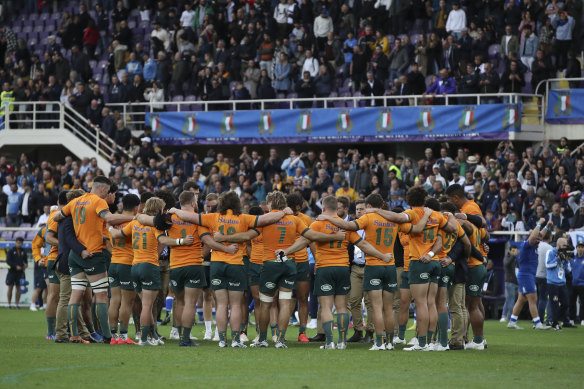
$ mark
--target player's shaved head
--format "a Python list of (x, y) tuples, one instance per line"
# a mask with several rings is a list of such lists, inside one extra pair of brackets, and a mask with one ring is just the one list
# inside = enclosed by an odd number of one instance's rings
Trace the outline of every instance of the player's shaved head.
[(134, 211), (135, 208), (140, 206), (140, 199), (137, 195), (131, 194), (127, 194), (122, 198), (123, 210), (124, 211)]
[(333, 211), (336, 212), (338, 204), (338, 201), (336, 197), (332, 196), (328, 196), (323, 199), (322, 203), (323, 207), (324, 208), (329, 211)]
[(185, 191), (183, 191), (179, 196), (179, 202), (181, 206), (190, 206), (195, 200), (196, 194), (193, 192), (189, 190)]
[(440, 210), (444, 212), (449, 212), (453, 214), (458, 213), (459, 211), (458, 207), (453, 203), (447, 201), (440, 204)]

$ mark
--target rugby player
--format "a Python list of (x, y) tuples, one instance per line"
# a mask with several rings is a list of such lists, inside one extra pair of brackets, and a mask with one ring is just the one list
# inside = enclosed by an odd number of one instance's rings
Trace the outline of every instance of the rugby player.
[[(367, 292), (372, 305), (376, 337), (375, 343), (370, 350), (393, 350), (394, 319), (393, 304), (394, 293), (397, 289), (397, 278), (393, 253), (394, 244), (399, 232), (408, 232), (418, 233), (422, 231), (432, 211), (427, 209), (423, 216), (414, 228), (410, 223), (401, 224), (390, 222), (376, 213), (367, 213), (355, 221), (347, 221), (324, 214), (317, 217), (316, 221), (325, 221), (347, 231), (353, 231), (364, 230), (364, 239), (382, 254), (392, 254), (391, 260), (386, 262), (372, 255), (367, 255), (364, 275), (363, 290)], [(373, 193), (368, 196), (365, 201), (367, 209), (380, 209), (387, 206), (381, 195)]]
[[(344, 233), (331, 234), (318, 232), (310, 230), (299, 217), (288, 215), (275, 223), (261, 228), (264, 251), (264, 261), (260, 275), (259, 285), (259, 295), (261, 303), (260, 309), (256, 311), (259, 326), (260, 336), (257, 343), (252, 344), (253, 347), (268, 347), (267, 336), (267, 328), (270, 321), (270, 310), (277, 290), (280, 304), (278, 318), (278, 328), (276, 334), (277, 339), (275, 343), (275, 348), (287, 348), (284, 342), (286, 332), (290, 317), (292, 293), (296, 286), (297, 272), (297, 267), (294, 261), (285, 257), (278, 257), (275, 253), (280, 250), (289, 247), (297, 240), (299, 236), (303, 236), (313, 241), (325, 242), (340, 241), (345, 238)], [(281, 211), (287, 207), (286, 198), (282, 192), (274, 191), (267, 195), (266, 202), (270, 213)], [(259, 231), (253, 229), (247, 233), (228, 235), (215, 234), (216, 241), (242, 242), (259, 236)]]
[(46, 339), (51, 340), (55, 340), (56, 311), (59, 300), (60, 288), (60, 283), (58, 278), (55, 273), (55, 263), (58, 253), (58, 239), (57, 235), (58, 227), (58, 223), (53, 217), (67, 204), (66, 191), (61, 191), (58, 197), (58, 208), (50, 213), (45, 232), (44, 241), (50, 246), (50, 250), (47, 255), (46, 262), (48, 278), (48, 288), (46, 312), (45, 310), (48, 331)]
[[(242, 312), (242, 299), (243, 293), (247, 288), (247, 277), (244, 266), (243, 257), (247, 246), (243, 243), (238, 243), (239, 250), (235, 254), (213, 251), (211, 258), (211, 289), (214, 290), (217, 303), (216, 317), (220, 340), (219, 347), (228, 347), (226, 335), (228, 314), (227, 309), (231, 306), (230, 317), (230, 322), (232, 334), (232, 347), (243, 348), (247, 346), (240, 341), (240, 335)], [(204, 226), (214, 233), (218, 231), (225, 235), (232, 235), (238, 232), (245, 232), (249, 229), (265, 226), (276, 222), (287, 214), (293, 214), (289, 207), (284, 210), (260, 216), (256, 216), (241, 214), (241, 201), (235, 192), (225, 192), (218, 197), (217, 213), (203, 214), (188, 212), (172, 208), (168, 213), (175, 214), (182, 220)]]
[[(175, 322), (181, 336), (179, 346), (191, 347), (195, 345), (191, 340), (190, 336), (195, 317), (195, 305), (202, 292), (203, 288), (207, 285), (203, 263), (203, 258), (211, 249), (235, 255), (238, 249), (237, 245), (225, 246), (214, 241), (207, 228), (180, 219), (177, 215), (172, 215), (172, 226), (167, 232), (169, 238), (179, 241), (189, 236), (193, 236), (193, 242), (189, 245), (181, 245), (173, 247), (170, 252), (170, 275), (171, 285), (175, 295), (176, 304), (175, 309)], [(191, 191), (183, 191), (178, 198), (182, 210), (194, 213), (197, 209), (197, 195)], [(167, 241), (161, 238), (160, 243)]]
[(554, 225), (551, 220), (542, 228), (545, 222), (545, 218), (540, 218), (536, 226), (531, 232), (527, 240), (517, 244), (520, 253), (517, 259), (519, 266), (519, 270), (517, 274), (518, 287), (518, 298), (513, 309), (508, 328), (513, 329), (522, 329), (517, 324), (518, 317), (527, 300), (530, 312), (533, 319), (533, 329), (540, 330), (546, 330), (552, 328), (542, 323), (537, 311), (537, 296), (535, 278), (538, 262), (537, 247), (543, 236)]
[[(321, 308), (321, 315), (327, 343), (320, 349), (346, 349), (346, 336), (349, 326), (349, 317), (346, 297), (350, 290), (350, 277), (349, 258), (347, 248), (348, 244), (352, 243), (366, 253), (389, 263), (394, 258), (391, 253), (382, 253), (360, 237), (355, 231), (348, 231), (342, 241), (316, 242), (317, 253), (316, 266), (315, 293), (318, 297)], [(341, 220), (337, 215), (338, 200), (332, 196), (324, 197), (322, 202), (323, 214), (331, 218)], [(339, 232), (340, 228), (325, 219), (311, 223), (310, 230), (332, 234)], [(281, 251), (286, 256), (295, 252), (307, 246), (309, 242), (305, 234), (299, 239), (293, 245)], [(333, 340), (333, 304), (337, 313), (337, 324), (339, 332), (338, 342), (336, 346)]]
[[(112, 258), (108, 273), (110, 286), (111, 296), (108, 314), (112, 337), (111, 344), (135, 344), (134, 340), (128, 337), (128, 326), (134, 298), (136, 294), (133, 287), (131, 273), (134, 252), (132, 246), (132, 240), (130, 236), (126, 236), (117, 239), (111, 238), (112, 252)], [(122, 214), (134, 217), (136, 215), (140, 206), (140, 198), (132, 194), (127, 194), (122, 199), (122, 203), (123, 207)], [(115, 229), (120, 230), (124, 228), (129, 222), (114, 225)], [(117, 332), (118, 319), (120, 323), (119, 336)]]
[[(33, 260), (35, 261), (35, 275), (34, 279), (35, 287), (31, 300), (31, 310), (35, 311), (39, 310), (35, 305), (40, 293), (42, 293), (42, 299), (46, 306), (47, 298), (47, 290), (48, 276), (46, 268), (47, 262), (47, 249), (42, 254), (41, 251), (46, 246), (51, 247), (45, 244), (45, 238), (47, 227), (45, 223), (39, 230), (31, 242), (31, 248)], [(47, 331), (46, 340), (54, 340), (54, 328), (55, 322), (51, 323), (47, 320)]]
[[(259, 324), (258, 322), (261, 303), (259, 292), (259, 284), (260, 276), (264, 260), (264, 250), (262, 233), (259, 230), (260, 234), (257, 237), (253, 238), (247, 246), (249, 261), (247, 272), (248, 278), (248, 286), (251, 292), (254, 303), (254, 310), (256, 313), (256, 329), (257, 335), (253, 342), (256, 343), (259, 341)], [(249, 214), (257, 216), (264, 215), (264, 212), (262, 208), (258, 206), (254, 206), (249, 209)]]
[(68, 317), (71, 329), (71, 342), (81, 342), (77, 329), (77, 317), (79, 313), (79, 305), (89, 281), (95, 295), (98, 315), (101, 324), (104, 339), (108, 344), (111, 339), (111, 335), (108, 318), (108, 283), (106, 263), (105, 247), (103, 231), (106, 223), (114, 225), (133, 220), (130, 215), (115, 215), (111, 213), (105, 200), (112, 182), (107, 178), (102, 176), (97, 176), (92, 183), (91, 192), (71, 201), (53, 216), (53, 220), (59, 222), (67, 216), (72, 215), (77, 240), (93, 255), (86, 258), (81, 257), (72, 250), (69, 255), (69, 265), (71, 274), (72, 292), (68, 308)]

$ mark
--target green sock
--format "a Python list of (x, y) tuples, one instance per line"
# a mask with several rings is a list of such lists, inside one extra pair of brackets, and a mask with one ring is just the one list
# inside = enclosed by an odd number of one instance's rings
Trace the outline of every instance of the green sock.
[(78, 317), (79, 311), (79, 305), (77, 304), (69, 304), (68, 309), (68, 318), (69, 324), (71, 331), (71, 336), (79, 336), (77, 324)]
[(334, 325), (332, 320), (323, 323), (323, 327), (325, 334), (326, 340), (326, 344), (334, 343), (333, 342), (333, 329)]
[(183, 342), (188, 343), (190, 342), (191, 327), (181, 327), (182, 331), (181, 335), (182, 339)]
[(275, 332), (277, 328), (277, 324), (272, 324), (274, 323), (270, 324), (271, 332), (271, 333), (272, 338), (275, 334)]
[(405, 334), (407, 326), (408, 325), (399, 325), (398, 328), (398, 337), (401, 339), (405, 339)]
[(426, 335), (422, 336), (419, 335), (418, 338), (419, 345), (420, 347), (424, 347), (425, 346), (427, 341), (427, 337)]
[(428, 343), (432, 343), (434, 339), (433, 340), (434, 335), (434, 331), (428, 331), (427, 334), (427, 341)]
[(181, 326), (177, 326), (174, 328), (176, 328), (179, 335), (179, 338), (183, 337), (182, 336), (183, 327)]
[(384, 335), (382, 334), (376, 334), (376, 346), (380, 347), (381, 346), (383, 345), (384, 341)]
[(112, 337), (110, 329), (108, 313), (108, 303), (96, 303), (97, 314), (101, 329), (101, 332), (104, 338), (110, 338)]
[(240, 330), (241, 333), (243, 333), (247, 334), (247, 330), (248, 324), (246, 323), (241, 323)]
[[(92, 302), (90, 307), (92, 326), (92, 330), (88, 332), (91, 332), (89, 333), (96, 331), (99, 327), (99, 318), (97, 310), (97, 304), (94, 302)], [(89, 331), (89, 326), (88, 329)]]
[(286, 331), (284, 330), (279, 330), (278, 328), (277, 333), (277, 341), (279, 341), (283, 342), (285, 338), (285, 335)]
[(441, 346), (446, 347), (448, 343), (448, 323), (449, 319), (448, 317), (448, 313), (439, 313), (438, 316), (439, 329), (438, 334), (438, 338), (440, 342)]
[(47, 317), (46, 320), (47, 321), (48, 335), (51, 335), (57, 331), (55, 331), (56, 325), (56, 317)]
[(218, 336), (219, 334), (220, 341), (227, 342), (226, 335), (226, 331), (218, 331)]
[(120, 334), (127, 334), (128, 332), (128, 327), (126, 327), (120, 326)]
[(300, 325), (299, 328), (299, 335), (304, 334), (305, 334), (306, 330), (306, 326), (304, 326)]
[(158, 332), (157, 331), (153, 324), (151, 327), (150, 325), (150, 335), (153, 339), (158, 340), (159, 338)]
[(85, 323), (89, 333), (91, 333), (95, 332), (95, 330), (93, 324), (94, 323), (87, 322), (89, 323)]
[(349, 314), (347, 313), (339, 313), (341, 314), (337, 314), (337, 323), (339, 334), (338, 338), (339, 343), (343, 343), (346, 342), (346, 336), (348, 331), (349, 325)]
[(141, 340), (142, 342), (146, 342), (150, 333), (151, 326), (142, 326), (141, 331)]
[(232, 329), (231, 334), (232, 341), (240, 342), (240, 331), (233, 331)]
[(267, 339), (267, 331), (260, 331), (259, 334), (259, 340), (260, 342), (268, 340)]
[(392, 332), (387, 333), (386, 331), (386, 340), (387, 344), (392, 344), (393, 342), (394, 333)]
[(484, 337), (475, 335), (473, 338), (473, 342), (479, 344), (483, 342), (483, 338)]

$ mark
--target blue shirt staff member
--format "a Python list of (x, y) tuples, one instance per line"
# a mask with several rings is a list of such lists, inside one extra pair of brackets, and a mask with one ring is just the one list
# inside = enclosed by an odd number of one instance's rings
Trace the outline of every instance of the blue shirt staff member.
[(544, 228), (545, 218), (540, 218), (536, 226), (531, 232), (527, 240), (517, 245), (520, 251), (518, 258), (519, 270), (517, 275), (517, 279), (519, 288), (519, 295), (508, 324), (508, 328), (513, 329), (521, 329), (517, 324), (518, 317), (525, 303), (528, 302), (530, 312), (533, 319), (533, 328), (539, 330), (549, 329), (550, 327), (543, 324), (540, 319), (537, 308), (537, 298), (535, 278), (538, 262), (537, 248), (544, 234), (552, 227), (553, 223), (549, 222)]
[(568, 247), (567, 239), (561, 237), (557, 242), (556, 247), (548, 252), (546, 256), (545, 262), (547, 273), (547, 284), (551, 306), (552, 328), (558, 332), (562, 329), (558, 323), (561, 318), (563, 322), (563, 327), (568, 328), (574, 328), (575, 326), (571, 324), (568, 315), (569, 298), (568, 293), (568, 289), (566, 283), (566, 273), (571, 272), (570, 259), (574, 255), (573, 250)]
[(575, 257), (571, 259), (572, 275), (572, 289), (570, 299), (570, 318), (575, 321), (577, 320), (577, 301), (579, 297), (580, 310), (579, 308), (581, 325), (584, 325), (584, 240), (580, 240), (580, 236), (576, 244), (576, 252)]

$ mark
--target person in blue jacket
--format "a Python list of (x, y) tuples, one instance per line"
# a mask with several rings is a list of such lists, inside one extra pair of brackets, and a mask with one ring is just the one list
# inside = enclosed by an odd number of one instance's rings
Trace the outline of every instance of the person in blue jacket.
[(547, 252), (545, 261), (547, 276), (547, 283), (549, 296), (549, 300), (551, 304), (551, 317), (552, 328), (558, 332), (562, 329), (559, 324), (560, 318), (563, 322), (563, 328), (574, 328), (575, 326), (571, 324), (568, 315), (569, 299), (566, 281), (566, 273), (571, 273), (570, 258), (573, 254), (568, 246), (568, 242), (566, 238), (559, 238), (555, 248)]
[(579, 300), (579, 312), (581, 325), (584, 325), (584, 240), (579, 240), (576, 244), (576, 249), (575, 256), (570, 261), (572, 269), (572, 290), (570, 296), (570, 318), (575, 321), (577, 320), (577, 310), (578, 298)]

